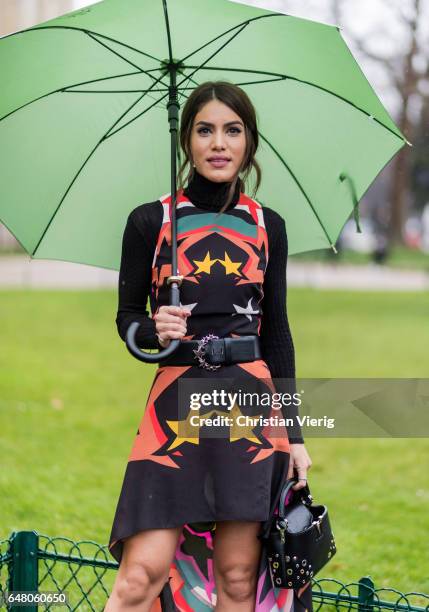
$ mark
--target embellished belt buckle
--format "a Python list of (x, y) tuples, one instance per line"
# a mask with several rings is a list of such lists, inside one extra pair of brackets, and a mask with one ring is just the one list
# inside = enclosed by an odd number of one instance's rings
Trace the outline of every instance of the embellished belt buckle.
[(205, 354), (205, 348), (209, 341), (213, 339), (219, 339), (219, 336), (213, 334), (209, 334), (198, 340), (198, 344), (197, 349), (193, 349), (194, 355), (195, 353), (195, 357), (199, 362), (199, 366), (204, 368), (208, 370), (216, 370), (221, 367), (222, 364), (211, 364), (205, 360), (204, 356)]

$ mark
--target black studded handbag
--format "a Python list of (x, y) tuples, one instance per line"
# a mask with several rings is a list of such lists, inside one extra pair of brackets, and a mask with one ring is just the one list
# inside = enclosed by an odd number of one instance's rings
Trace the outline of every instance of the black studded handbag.
[(277, 515), (264, 522), (258, 537), (262, 542), (266, 549), (270, 573), (273, 586), (279, 588), (291, 588), (296, 589), (301, 587), (315, 576), (319, 571), (333, 556), (336, 552), (336, 548), (334, 536), (331, 530), (327, 507), (323, 505), (312, 505), (313, 500), (308, 485), (296, 491), (292, 490), (293, 496), (289, 503), (285, 506), (286, 497), (294, 484), (298, 482), (298, 478), (291, 478), (286, 481), (281, 491), (278, 511)]

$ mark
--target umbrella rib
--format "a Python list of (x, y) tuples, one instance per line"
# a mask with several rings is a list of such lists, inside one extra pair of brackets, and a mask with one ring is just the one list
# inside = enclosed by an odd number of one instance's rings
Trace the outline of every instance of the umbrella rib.
[(168, 90), (166, 87), (161, 89), (157, 89), (151, 90), (153, 89), (140, 90), (142, 89), (134, 90), (78, 90), (80, 89), (65, 90), (64, 93), (69, 93), (73, 94), (73, 93), (96, 94), (102, 94), (125, 93), (146, 93), (153, 92), (160, 93)]
[[(245, 82), (234, 83), (239, 86), (273, 82), (284, 80), (288, 77), (281, 75), (277, 77), (277, 78)], [(184, 76), (185, 76), (185, 81), (189, 79), (196, 87), (200, 84), (191, 77), (192, 76), (187, 77), (183, 70), (187, 68), (195, 68), (195, 66), (185, 66), (181, 69), (177, 68), (178, 72)], [(264, 74), (271, 74), (275, 75), (277, 73), (266, 73), (262, 71), (242, 70), (244, 71), (238, 70), (239, 71), (244, 72)], [(189, 89), (194, 89), (194, 87), (178, 87), (179, 92), (184, 92)], [(146, 72), (154, 72), (160, 69), (151, 69)], [(183, 97), (185, 93), (180, 93), (179, 102)], [(143, 90), (131, 90), (138, 92)], [(160, 92), (163, 90), (155, 90), (154, 91)], [(104, 93), (111, 93), (110, 90)], [(125, 91), (121, 93), (128, 93)]]
[[(291, 16), (281, 13), (271, 13), (267, 15), (261, 15), (247, 20), (225, 31), (181, 59), (181, 63), (211, 44), (226, 34), (238, 28), (242, 25), (246, 26), (257, 20), (272, 17), (289, 17)], [(335, 96), (356, 108), (358, 110), (363, 112), (368, 116), (373, 118), (374, 120), (403, 141), (405, 139), (400, 136), (391, 128), (387, 126), (381, 121), (371, 115), (345, 98), (339, 95), (313, 83), (292, 77), (286, 77), (315, 87), (327, 92)], [(235, 71), (239, 71), (239, 69), (227, 68), (222, 68), (222, 70)], [(216, 70), (216, 68), (205, 68), (209, 70)], [(274, 73), (265, 73), (273, 76), (274, 76)], [(330, 26), (338, 29), (337, 26)], [(257, 73), (260, 71), (251, 71)]]
[(280, 13), (271, 13), (268, 15), (262, 15), (246, 20), (246, 21), (236, 25), (220, 34), (209, 41), (186, 56), (182, 58), (182, 62), (211, 44), (220, 38), (234, 30), (241, 27), (241, 30), (252, 22), (259, 19), (273, 17), (288, 17), (290, 16)]
[(331, 247), (335, 248), (324, 224), (320, 218), (309, 197), (298, 179), (289, 166), (278, 151), (262, 133), (258, 130), (259, 135), (269, 147), (289, 173), (305, 198), (314, 214), (318, 222), (323, 230), (326, 237)]
[[(80, 28), (69, 26), (61, 26), (58, 25), (54, 26), (40, 26), (13, 33), (3, 38), (6, 38), (31, 31), (34, 31), (50, 29), (62, 29), (76, 31), (87, 34), (89, 36), (94, 40), (119, 57), (130, 64), (138, 68), (140, 72), (146, 73), (149, 77), (154, 78), (149, 72), (142, 69), (116, 52), (106, 45), (105, 45), (97, 38), (102, 38), (109, 41), (136, 52), (149, 58), (156, 61), (161, 64), (160, 58), (156, 57), (133, 46), (103, 34), (84, 28)], [(159, 78), (157, 82), (159, 82)]]
[[(168, 11), (167, 4), (167, 0), (162, 0), (164, 15), (166, 28), (168, 47), (169, 56), (169, 60), (170, 64), (174, 64), (173, 52), (172, 47), (171, 33), (169, 21)], [(197, 85), (199, 84), (193, 80), (192, 74), (185, 79), (187, 80), (191, 79), (194, 84)], [(186, 76), (180, 68), (176, 66), (176, 71), (185, 76)], [(178, 101), (180, 103), (180, 97)]]
[[(143, 93), (143, 95), (133, 102), (133, 103), (113, 124), (105, 133), (89, 154), (73, 178), (66, 190), (53, 214), (52, 215), (31, 255), (34, 256), (49, 228), (60, 207), (73, 185), (88, 162), (103, 141), (107, 139), (109, 133), (114, 127), (147, 93)], [(161, 77), (157, 80), (154, 84), (153, 82), (153, 87), (160, 81)]]
[[(380, 120), (364, 109), (358, 106), (346, 98), (318, 84), (291, 76), (279, 73), (237, 68), (223, 67), (215, 67), (204, 67), (205, 70), (240, 72), (258, 74), (262, 74), (280, 77), (275, 80), (292, 80), (297, 82), (317, 89), (335, 97), (363, 113), (390, 132), (403, 141), (407, 142), (404, 138), (398, 135), (393, 129), (386, 125)], [(184, 66), (185, 70), (187, 68), (195, 68), (195, 66)], [(255, 84), (267, 82), (265, 81), (257, 81)], [(196, 69), (199, 70), (200, 66)]]
[(127, 48), (131, 50), (141, 54), (149, 58), (158, 62), (162, 62), (160, 59), (139, 49), (128, 44), (103, 34), (90, 30), (84, 28), (80, 28), (68, 26), (61, 26), (57, 25), (55, 26), (41, 26), (30, 28), (17, 32), (11, 34), (4, 37), (5, 38), (22, 34), (32, 31), (44, 30), (49, 29), (64, 29), (68, 30), (77, 31), (87, 34), (92, 34), (99, 37), (110, 41)]
[[(25, 33), (25, 32), (46, 29), (67, 29), (79, 31), (114, 42), (121, 46), (125, 47), (161, 63), (160, 59), (137, 48), (118, 40), (103, 34), (86, 29), (67, 26), (39, 26), (41, 27), (29, 28), (29, 29), (14, 33), (8, 36)], [(139, 68), (139, 70), (151, 77), (151, 72), (161, 70), (161, 68), (157, 68), (144, 71)], [(168, 25), (168, 34), (170, 41), (170, 47), (171, 47), (170, 31)], [(170, 58), (172, 59), (172, 52), (170, 48)], [(106, 45), (106, 47), (113, 52), (113, 50)], [(180, 70), (177, 71), (183, 74)]]
[[(139, 118), (157, 104), (167, 97), (168, 93), (166, 93), (160, 98), (151, 105), (145, 109), (140, 113), (131, 119), (126, 123), (124, 123), (121, 127), (114, 131), (109, 133), (105, 138), (109, 138), (120, 131)], [(244, 24), (241, 29), (232, 36), (222, 47), (218, 49), (201, 64), (199, 68), (193, 72), (177, 84), (177, 87), (180, 87), (180, 85), (191, 77), (206, 63), (209, 61), (218, 53), (245, 28), (247, 24)]]
[[(95, 36), (91, 33), (87, 32), (87, 35), (96, 42), (109, 51), (132, 66), (137, 69), (141, 72), (146, 72), (141, 67), (123, 56), (116, 51), (112, 49), (105, 43), (100, 40)], [(148, 75), (153, 78), (152, 75)]]
[[(62, 87), (42, 95), (34, 99), (11, 111), (2, 117), (0, 117), (0, 121), (31, 104), (53, 94), (61, 92), (81, 85), (90, 84), (104, 80), (126, 76), (130, 76), (134, 74), (146, 74), (153, 80), (155, 84), (161, 81), (166, 86), (161, 77), (157, 79), (151, 74), (118, 53), (97, 38), (99, 36), (106, 39), (131, 49), (158, 61), (158, 59), (126, 44), (109, 37), (87, 30), (79, 28), (71, 28), (63, 26), (47, 26), (45, 27), (33, 28), (9, 35), (10, 36), (23, 33), (27, 31), (31, 31), (54, 28), (77, 30), (88, 35), (94, 41), (105, 48), (109, 51), (137, 69), (137, 72), (126, 73), (119, 75), (109, 76), (78, 83), (73, 85)], [(144, 93), (148, 93), (149, 90), (144, 90)], [(124, 93), (119, 91), (113, 93)], [(94, 92), (86, 92), (89, 93), (96, 93)], [(81, 93), (86, 93), (82, 91)]]
[(108, 77), (101, 77), (96, 79), (92, 79), (82, 82), (71, 85), (65, 86), (57, 91), (63, 91), (67, 93), (67, 90), (80, 86), (113, 79), (136, 75), (137, 74), (141, 74), (142, 71), (140, 69), (136, 71), (129, 72), (117, 75), (113, 75)]
[[(218, 67), (220, 66), (212, 66), (203, 68), (206, 70), (218, 70), (235, 72), (239, 72), (255, 74), (259, 74), (267, 76), (273, 76), (285, 78), (295, 78), (289, 76), (285, 74), (268, 71), (248, 69), (244, 68)], [(197, 67), (195, 66), (183, 65), (182, 68), (187, 69), (193, 69)]]
[[(135, 64), (117, 52), (112, 49), (106, 44), (98, 39), (97, 37), (90, 33), (87, 35), (96, 42), (118, 57), (137, 69), (142, 73), (146, 73), (146, 71), (136, 64)], [(162, 76), (156, 81), (155, 77), (151, 74), (147, 75), (156, 82), (161, 82), (161, 83), (167, 87), (167, 84), (162, 81)], [(148, 93), (149, 89), (144, 92)]]
[[(78, 83), (64, 87), (62, 87), (42, 95), (22, 105), (11, 111), (2, 117), (0, 117), (0, 121), (6, 118), (29, 105), (53, 94), (61, 92), (70, 93), (66, 89), (102, 81), (137, 74), (138, 74), (142, 71), (136, 71), (134, 72), (126, 73), (119, 75), (109, 76)], [(93, 92), (87, 92), (90, 93), (95, 93)]]
[(167, 36), (168, 48), (169, 56), (169, 60), (172, 65), (173, 62), (173, 54), (172, 49), (171, 34), (170, 30), (168, 13), (166, 0), (162, 0), (164, 16)]
[[(145, 93), (149, 90), (140, 90), (142, 89), (134, 90), (80, 90), (75, 88), (68, 90), (62, 90), (66, 93), (84, 93), (95, 94), (102, 93), (102, 94), (109, 93), (107, 94), (116, 93)], [(235, 84), (239, 86), (256, 84), (270, 82), (275, 82), (282, 79), (270, 79), (268, 80), (261, 81), (239, 82)], [(150, 91), (160, 93), (168, 91), (166, 87), (161, 89), (154, 89)], [(183, 92), (187, 90), (192, 90), (196, 87), (181, 87), (179, 91)], [(197, 87), (199, 84), (192, 79), (191, 79)], [(184, 93), (181, 93), (181, 97), (183, 97)], [(184, 72), (178, 71), (182, 74)]]

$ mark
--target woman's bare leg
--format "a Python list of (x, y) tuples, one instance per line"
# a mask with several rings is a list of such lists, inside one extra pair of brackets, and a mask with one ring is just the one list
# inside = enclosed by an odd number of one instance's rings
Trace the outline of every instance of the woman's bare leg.
[(103, 612), (149, 612), (153, 604), (160, 593), (168, 577), (170, 566), (173, 559), (182, 527), (161, 529), (150, 529), (142, 531), (128, 538), (124, 542), (123, 554), (112, 591)]
[(230, 521), (217, 522), (215, 533), (213, 562), (217, 594), (216, 612), (254, 612), (256, 595), (257, 575), (261, 551), (261, 542), (257, 538), (260, 528), (260, 522)]

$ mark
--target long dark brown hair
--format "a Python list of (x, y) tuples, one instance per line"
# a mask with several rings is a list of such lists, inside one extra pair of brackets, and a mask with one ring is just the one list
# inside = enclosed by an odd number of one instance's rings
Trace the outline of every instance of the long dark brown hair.
[[(178, 189), (183, 189), (184, 184), (192, 180), (194, 172), (191, 155), (190, 142), (195, 117), (204, 105), (214, 99), (218, 100), (228, 106), (240, 117), (244, 124), (246, 143), (245, 153), (240, 167), (230, 186), (225, 204), (218, 214), (222, 213), (228, 207), (231, 202), (238, 182), (240, 182), (240, 190), (244, 191), (246, 182), (253, 167), (256, 174), (256, 181), (252, 195), (254, 197), (260, 185), (261, 179), (261, 169), (255, 157), (259, 141), (258, 136), (256, 112), (254, 107), (248, 96), (238, 85), (225, 81), (208, 81), (201, 84), (192, 91), (183, 108), (180, 125), (179, 142), (184, 154), (184, 159), (179, 168), (177, 177)], [(188, 174), (184, 180), (184, 173), (187, 165), (189, 165)]]

